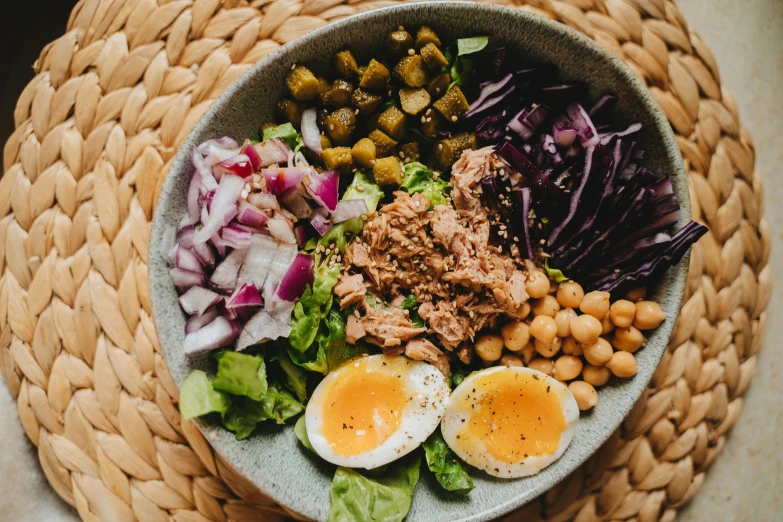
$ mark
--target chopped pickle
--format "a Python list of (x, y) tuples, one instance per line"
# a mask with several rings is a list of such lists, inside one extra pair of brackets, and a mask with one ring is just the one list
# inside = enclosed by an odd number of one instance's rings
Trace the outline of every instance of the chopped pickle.
[(332, 146), (331, 142), (328, 137), (322, 134), (321, 135), (320, 139), (321, 145), (321, 149), (323, 150), (329, 148), (333, 147)]
[(448, 168), (459, 158), (463, 151), (477, 148), (477, 143), (475, 134), (471, 133), (461, 133), (449, 138), (443, 139), (437, 142), (434, 150), (436, 159), (442, 168)]
[(410, 87), (421, 87), (427, 84), (428, 78), (428, 71), (425, 63), (422, 57), (417, 55), (407, 56), (402, 58), (394, 69), (394, 73), (396, 77)]
[(319, 84), (318, 80), (312, 72), (306, 67), (299, 65), (288, 73), (286, 80), (286, 84), (293, 97), (298, 100), (313, 100), (319, 95)]
[(414, 44), (413, 38), (407, 31), (401, 30), (397, 30), (390, 33), (387, 38), (387, 47), (392, 54), (396, 56), (400, 56), (408, 53), (408, 50), (413, 48)]
[(423, 26), (425, 25), (419, 27), (416, 38), (416, 48), (419, 49), (431, 43), (438, 47), (441, 47), (441, 42), (434, 30), (427, 26)]
[(413, 115), (415, 115), (424, 110), (429, 104), (431, 99), (429, 94), (425, 88), (401, 88), (399, 94), (402, 110), (406, 113)]
[(338, 79), (333, 81), (327, 93), (326, 99), (328, 104), (335, 107), (345, 107), (350, 105), (354, 89), (352, 84), (342, 79)]
[(357, 76), (358, 72), (357, 62), (349, 50), (344, 50), (336, 54), (334, 60), (334, 68), (341, 77), (345, 79), (352, 79)]
[(327, 170), (337, 170), (342, 174), (346, 174), (350, 173), (352, 166), (352, 160), (351, 149), (348, 147), (331, 147), (333, 148), (324, 149), (321, 156), (324, 166)]
[(369, 133), (368, 138), (373, 141), (376, 147), (376, 156), (384, 156), (390, 154), (398, 144), (398, 142), (390, 137), (379, 129), (376, 129)]
[(316, 119), (319, 129), (323, 130), (325, 123), (326, 118), (329, 116), (330, 112), (328, 108), (324, 107), (316, 107), (317, 121)]
[(439, 131), (445, 127), (445, 122), (442, 116), (436, 111), (429, 107), (422, 116), (421, 129), (423, 134), (429, 138), (433, 138), (437, 137)]
[(396, 107), (392, 106), (381, 114), (378, 120), (378, 128), (385, 133), (397, 140), (402, 139), (405, 134), (405, 125), (406, 121), (405, 114)]
[(429, 83), (427, 88), (430, 95), (434, 98), (438, 98), (447, 92), (448, 87), (451, 81), (450, 75), (447, 73), (442, 73), (435, 76)]
[(432, 105), (448, 120), (454, 122), (461, 116), (469, 110), (470, 106), (460, 88), (455, 86), (440, 99)]
[(381, 89), (386, 86), (390, 79), (390, 74), (388, 68), (381, 63), (372, 58), (361, 78), (360, 83), (361, 88), (376, 89)]
[(354, 112), (348, 108), (340, 108), (331, 113), (325, 120), (325, 132), (333, 143), (340, 145), (348, 143), (351, 135), (355, 129), (356, 123), (356, 118)]
[(373, 141), (368, 138), (363, 138), (358, 141), (354, 145), (351, 151), (353, 162), (359, 166), (365, 168), (372, 168), (376, 158), (376, 147)]
[(377, 129), (378, 127), (378, 120), (380, 115), (379, 113), (375, 113), (370, 115), (367, 119), (367, 131), (368, 133), (373, 131)]
[(368, 66), (359, 66), (357, 70), (357, 76), (361, 79), (364, 75), (368, 68), (366, 67)]
[(322, 105), (327, 105), (328, 101), (328, 94), (330, 86), (327, 80), (323, 78), (319, 77), (318, 80), (318, 103)]
[(376, 159), (372, 169), (375, 181), (379, 186), (398, 185), (401, 183), (403, 170), (400, 161), (395, 157), (392, 156), (383, 158)]
[(374, 112), (380, 105), (382, 101), (381, 96), (376, 95), (357, 87), (353, 92), (352, 97), (352, 104), (355, 109), (358, 109), (361, 116), (368, 116)]
[(439, 71), (444, 67), (448, 65), (448, 61), (441, 51), (431, 42), (420, 49), (420, 53), (427, 66), (433, 71)]
[(420, 157), (419, 146), (419, 142), (410, 142), (404, 144), (400, 146), (400, 157), (404, 163), (408, 163), (418, 161)]
[(283, 99), (278, 104), (278, 110), (285, 121), (291, 122), (294, 127), (300, 127), (301, 119), (302, 112), (306, 109), (302, 103), (288, 99)]

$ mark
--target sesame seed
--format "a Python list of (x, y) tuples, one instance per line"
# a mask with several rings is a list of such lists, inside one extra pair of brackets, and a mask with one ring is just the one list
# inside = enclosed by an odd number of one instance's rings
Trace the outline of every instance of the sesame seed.
[(452, 115), (450, 119), (451, 119), (452, 122), (454, 122), (458, 121), (458, 117), (456, 115)]
[(294, 70), (296, 68), (296, 64), (295, 63), (291, 65), (291, 70)]
[(399, 25), (398, 27), (398, 31), (403, 31), (405, 30), (404, 27), (405, 26)]
[(517, 242), (519, 241), (519, 238), (516, 236), (514, 236), (513, 239), (516, 243)]
[(330, 124), (329, 127), (330, 130), (334, 130), (335, 127), (334, 124)]
[(438, 144), (438, 150), (442, 150), (443, 148), (443, 144), (441, 143), (442, 144)]
[(421, 122), (424, 123), (426, 122), (426, 120), (425, 116), (422, 116), (421, 118)]
[(360, 192), (364, 192), (364, 187), (360, 185), (357, 185), (356, 188), (357, 191)]
[(415, 54), (415, 50), (413, 48), (409, 48), (411, 49), (408, 49), (408, 55), (413, 56)]

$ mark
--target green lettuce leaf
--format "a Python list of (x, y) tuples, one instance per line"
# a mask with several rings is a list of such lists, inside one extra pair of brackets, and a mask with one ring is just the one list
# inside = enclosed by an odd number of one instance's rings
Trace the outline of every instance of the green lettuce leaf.
[(429, 470), (434, 473), (437, 480), (444, 489), (459, 494), (467, 494), (475, 488), (472, 480), (456, 456), (447, 445), (438, 428), (423, 445), (425, 453), (425, 457)]
[(450, 378), (450, 385), (452, 389), (458, 386), (471, 372), (471, 371), (459, 365), (454, 364), (456, 365), (452, 365), (452, 374)]
[(559, 283), (570, 280), (565, 276), (561, 270), (553, 267), (549, 267), (549, 260), (550, 259), (546, 258), (544, 263), (544, 267), (549, 277), (555, 280), (555, 282)]
[(372, 177), (357, 170), (353, 180), (343, 195), (342, 200), (349, 200), (362, 199), (366, 202), (368, 209), (368, 213), (376, 212), (378, 204), (385, 194), (374, 181)]
[(322, 321), (314, 344), (304, 354), (289, 350), (289, 355), (292, 361), (297, 365), (308, 370), (325, 374), (340, 366), (345, 362), (359, 355), (362, 351), (358, 348), (345, 342), (345, 321), (337, 310), (333, 307)]
[(218, 353), (215, 357), (218, 363), (218, 371), (212, 385), (215, 389), (235, 395), (245, 396), (255, 400), (261, 400), (267, 392), (267, 383), (266, 366), (263, 357), (225, 350)]
[(286, 420), (301, 413), (304, 409), (303, 405), (288, 392), (277, 386), (273, 385), (268, 388), (267, 392), (259, 402), (242, 396), (235, 398), (230, 407), (225, 413), (222, 418), (224, 426), (229, 430), (235, 433), (237, 440), (243, 440), (250, 436), (258, 423), (269, 420), (274, 420), (278, 424), (284, 424)]
[(431, 207), (448, 203), (445, 196), (450, 189), (449, 183), (441, 178), (434, 178), (434, 172), (419, 162), (412, 162), (405, 165), (401, 188), (411, 194), (420, 193), (424, 194), (431, 202)]
[(321, 318), (321, 314), (320, 307), (305, 308), (301, 300), (294, 307), (291, 323), (291, 331), (288, 340), (291, 347), (301, 352), (307, 350), (314, 340), (317, 334)]
[(410, 508), (413, 491), (419, 479), (420, 467), (420, 452), (414, 452), (390, 464), (384, 474), (377, 477), (369, 478), (350, 468), (338, 467), (333, 479), (330, 492), (331, 503), (328, 522), (352, 522), (356, 521), (399, 522), (404, 519)]
[(260, 402), (264, 403), (266, 410), (269, 414), (269, 418), (275, 420), (277, 424), (283, 424), (289, 419), (304, 411), (304, 405), (300, 402), (287, 391), (277, 386), (271, 386), (263, 400)]
[(307, 398), (307, 374), (302, 368), (296, 365), (284, 353), (282, 356), (278, 358), (278, 362), (285, 375), (287, 388), (291, 390), (301, 402), (305, 402)]
[(488, 45), (489, 37), (487, 36), (478, 36), (474, 37), (457, 39), (458, 56), (462, 56), (475, 53), (481, 51)]
[(179, 408), (182, 416), (186, 419), (190, 419), (211, 413), (225, 413), (229, 407), (230, 401), (229, 397), (224, 393), (214, 389), (212, 384), (204, 372), (199, 370), (195, 370), (184, 379), (180, 392)]
[(303, 414), (297, 421), (294, 428), (295, 435), (296, 435), (302, 445), (309, 450), (315, 452), (309, 440), (306, 428), (306, 418)]
[(297, 153), (304, 145), (303, 139), (290, 122), (279, 125), (280, 126), (267, 128), (263, 130), (263, 141), (274, 138), (280, 138)]

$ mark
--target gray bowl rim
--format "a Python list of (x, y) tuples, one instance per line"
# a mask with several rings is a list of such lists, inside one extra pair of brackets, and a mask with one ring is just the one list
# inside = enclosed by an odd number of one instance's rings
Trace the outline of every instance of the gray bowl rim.
[[(517, 8), (466, 1), (427, 1), (408, 3), (376, 9), (354, 15), (329, 24), (282, 46), (259, 61), (230, 86), (208, 109), (191, 131), (176, 155), (160, 193), (151, 234), (149, 273), (153, 320), (158, 332), (164, 325), (158, 325), (163, 310), (177, 304), (165, 300), (163, 293), (155, 282), (170, 278), (162, 264), (152, 261), (163, 257), (159, 247), (166, 227), (161, 211), (176, 182), (174, 173), (182, 170), (191, 171), (190, 151), (200, 135), (208, 131), (211, 122), (228, 105), (235, 94), (250, 84), (259, 71), (277, 60), (282, 59), (295, 48), (314, 44), (326, 34), (365, 21), (385, 17), (391, 14), (424, 8), (433, 9), (464, 9), (481, 10), (493, 15), (517, 17), (520, 24), (540, 24), (555, 35), (573, 40), (609, 62), (609, 66), (639, 97), (644, 108), (651, 116), (666, 150), (670, 176), (681, 189), (676, 192), (682, 208), (676, 228), (680, 228), (691, 219), (691, 212), (686, 173), (670, 124), (655, 100), (638, 78), (619, 60), (590, 38), (565, 25)], [(573, 472), (600, 448), (618, 428), (647, 387), (667, 347), (675, 322), (671, 317), (656, 330), (657, 346), (647, 346), (643, 350), (655, 364), (649, 371), (642, 372), (625, 382), (627, 395), (618, 409), (612, 429), (605, 429), (601, 436), (591, 441), (591, 452), (571, 461), (554, 480), (543, 481), (516, 496), (480, 512), (468, 513), (458, 520), (468, 522), (491, 520), (517, 509), (548, 490)], [(298, 504), (296, 493), (283, 488), (270, 487), (274, 479), (250, 481), (276, 502), (299, 514), (316, 518), (320, 511)], [(685, 293), (690, 253), (667, 272), (665, 289), (678, 313)], [(232, 453), (226, 450), (239, 442), (224, 436), (210, 424), (199, 419), (195, 422), (215, 451), (235, 469), (241, 472), (243, 462), (234, 462), (227, 456)], [(165, 361), (169, 367), (182, 365), (182, 357), (172, 358), (178, 347), (165, 348), (165, 335), (161, 335), (160, 343)], [(181, 375), (171, 372), (178, 389), (182, 383)]]

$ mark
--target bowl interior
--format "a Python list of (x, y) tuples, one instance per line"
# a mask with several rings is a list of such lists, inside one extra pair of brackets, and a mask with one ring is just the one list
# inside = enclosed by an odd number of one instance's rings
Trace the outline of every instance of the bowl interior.
[[(446, 42), (464, 36), (489, 35), (492, 42), (504, 42), (519, 54), (537, 62), (556, 64), (565, 80), (580, 80), (588, 84), (593, 99), (608, 91), (619, 97), (614, 116), (623, 123), (642, 122), (645, 126), (638, 141), (645, 152), (645, 164), (657, 172), (670, 174), (682, 208), (678, 229), (690, 219), (688, 190), (680, 155), (667, 121), (645, 88), (628, 69), (591, 40), (562, 25), (523, 11), (481, 4), (437, 2), (409, 4), (368, 12), (327, 26), (285, 46), (263, 60), (237, 82), (207, 112), (180, 150), (163, 188), (154, 220), (149, 267), (154, 320), (167, 365), (178, 386), (192, 369), (211, 370), (208, 359), (187, 359), (182, 351), (185, 317), (177, 302), (177, 295), (160, 251), (162, 233), (169, 227), (175, 227), (186, 213), (186, 192), (193, 169), (188, 155), (193, 144), (227, 135), (240, 139), (257, 136), (260, 124), (275, 118), (275, 104), (284, 94), (284, 78), (293, 63), (303, 63), (325, 72), (334, 53), (348, 47), (360, 61), (369, 59), (381, 47), (385, 34), (400, 25), (414, 27), (424, 24), (434, 27)], [(633, 379), (609, 383), (599, 391), (599, 403), (591, 412), (583, 414), (570, 447), (558, 461), (535, 476), (511, 481), (495, 479), (477, 471), (472, 472), (477, 487), (467, 498), (454, 498), (444, 495), (432, 477), (425, 472), (415, 494), (408, 521), (489, 520), (525, 503), (560, 481), (597, 450), (615, 430), (646, 387), (664, 351), (681, 304), (688, 267), (687, 257), (664, 276), (651, 293), (670, 318), (652, 334), (646, 347), (636, 353), (639, 372)], [(305, 516), (321, 521), (327, 518), (332, 467), (309, 454), (298, 442), (291, 427), (266, 426), (249, 439), (238, 443), (230, 432), (202, 422), (201, 429), (217, 451), (236, 469), (276, 501)]]

